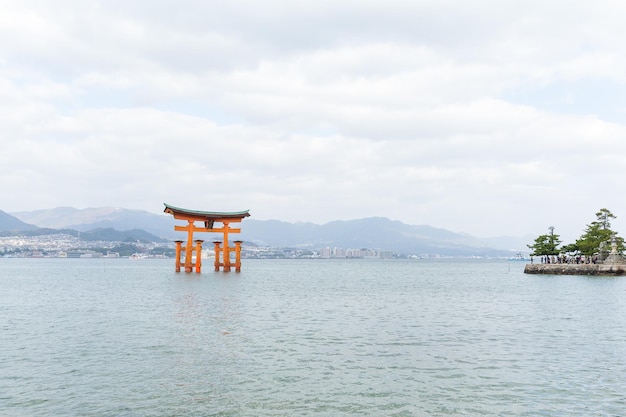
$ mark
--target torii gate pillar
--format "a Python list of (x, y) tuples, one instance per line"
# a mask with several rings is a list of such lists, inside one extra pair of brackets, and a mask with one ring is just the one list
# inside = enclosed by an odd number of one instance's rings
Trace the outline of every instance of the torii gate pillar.
[[(176, 259), (175, 270), (179, 273), (183, 264), (186, 273), (195, 269), (196, 274), (201, 272), (201, 256), (203, 240), (195, 240), (195, 249), (192, 244), (194, 232), (206, 232), (223, 233), (223, 247), (219, 247), (222, 242), (214, 241), (215, 259), (215, 271), (219, 271), (221, 266), (224, 272), (230, 272), (231, 266), (230, 252), (234, 249), (236, 259), (234, 264), (236, 273), (241, 271), (241, 241), (235, 241), (235, 248), (229, 247), (228, 233), (240, 233), (241, 228), (230, 228), (230, 223), (237, 223), (250, 215), (248, 210), (240, 212), (212, 212), (188, 210), (164, 204), (166, 213), (172, 214), (175, 219), (188, 221), (186, 226), (175, 226), (174, 230), (187, 232), (187, 240), (183, 248), (183, 240), (176, 240)], [(181, 262), (181, 253), (185, 251), (185, 261)], [(222, 223), (222, 227), (214, 228), (215, 222)], [(204, 227), (195, 226), (195, 222), (202, 222)], [(195, 263), (192, 257), (195, 251)]]

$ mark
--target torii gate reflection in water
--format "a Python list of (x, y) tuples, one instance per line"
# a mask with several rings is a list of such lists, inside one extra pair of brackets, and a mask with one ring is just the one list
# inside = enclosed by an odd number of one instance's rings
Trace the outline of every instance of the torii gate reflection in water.
[[(231, 250), (235, 250), (235, 272), (241, 272), (241, 241), (234, 241), (235, 247), (229, 247), (228, 233), (240, 233), (241, 228), (230, 228), (230, 223), (239, 223), (244, 218), (250, 216), (249, 210), (238, 212), (217, 212), (197, 211), (179, 208), (164, 203), (165, 207), (164, 212), (173, 215), (175, 219), (188, 221), (187, 226), (175, 226), (174, 231), (187, 231), (187, 241), (183, 248), (181, 239), (176, 241), (176, 273), (181, 271), (181, 252), (185, 252), (184, 268), (185, 272), (191, 272), (195, 268), (196, 273), (201, 273), (201, 253), (203, 240), (193, 240), (193, 232), (204, 232), (223, 233), (223, 242), (214, 241), (215, 259), (215, 271), (219, 271), (222, 266), (224, 271), (229, 272), (232, 266), (230, 256)], [(215, 222), (223, 224), (221, 228), (214, 228)], [(197, 227), (194, 222), (202, 222), (204, 227)], [(195, 262), (191, 259), (195, 250), (196, 257)], [(194, 248), (192, 242), (196, 242)], [(223, 247), (219, 246), (223, 243)]]

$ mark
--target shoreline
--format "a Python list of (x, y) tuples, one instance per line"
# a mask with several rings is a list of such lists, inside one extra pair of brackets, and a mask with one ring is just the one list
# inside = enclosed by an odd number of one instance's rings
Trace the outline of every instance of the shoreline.
[(529, 274), (569, 275), (587, 275), (610, 276), (617, 276), (626, 275), (626, 264), (616, 264), (611, 263), (607, 264), (525, 264), (524, 273)]

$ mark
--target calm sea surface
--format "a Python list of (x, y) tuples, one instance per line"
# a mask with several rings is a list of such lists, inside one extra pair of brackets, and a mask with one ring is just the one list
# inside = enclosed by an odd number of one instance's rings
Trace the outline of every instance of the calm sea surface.
[(174, 260), (78, 259), (0, 259), (0, 416), (622, 416), (626, 414), (626, 278), (524, 275), (522, 262), (492, 261), (326, 260), (244, 260), (242, 273), (214, 273), (207, 262), (203, 274), (174, 273)]

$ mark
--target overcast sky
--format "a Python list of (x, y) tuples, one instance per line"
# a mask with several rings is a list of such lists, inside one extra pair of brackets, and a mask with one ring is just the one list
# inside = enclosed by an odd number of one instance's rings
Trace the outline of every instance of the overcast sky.
[(381, 216), (411, 224), (425, 224), (481, 237), (547, 233), (550, 225), (567, 241), (576, 239), (604, 206), (618, 216), (612, 226), (626, 236), (625, 174), (626, 167), (626, 1), (378, 0), (297, 0), (57, 1), (0, 0), (0, 210), (12, 212), (67, 206), (79, 208), (113, 206), (162, 213), (162, 202), (192, 209), (219, 211), (250, 210), (253, 218), (318, 223)]

